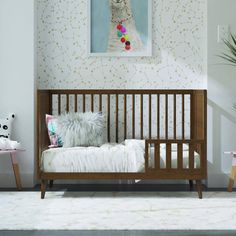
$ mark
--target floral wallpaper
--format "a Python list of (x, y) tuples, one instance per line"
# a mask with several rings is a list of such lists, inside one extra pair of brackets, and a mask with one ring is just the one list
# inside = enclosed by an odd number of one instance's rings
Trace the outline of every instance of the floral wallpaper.
[(153, 0), (153, 57), (121, 58), (97, 57), (89, 57), (87, 52), (88, 14), (87, 5), (89, 0), (37, 0), (38, 21), (37, 38), (38, 88), (45, 88), (132, 88), (136, 89), (141, 88), (206, 88), (207, 84), (206, 68), (207, 62), (207, 23), (206, 16), (207, 0)]

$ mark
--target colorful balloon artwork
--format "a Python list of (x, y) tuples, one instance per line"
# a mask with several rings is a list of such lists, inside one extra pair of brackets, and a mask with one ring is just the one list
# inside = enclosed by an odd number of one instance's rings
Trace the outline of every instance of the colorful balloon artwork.
[(125, 48), (128, 52), (131, 48), (131, 44), (129, 40), (129, 34), (128, 36), (127, 31), (124, 25), (123, 26), (123, 22), (120, 22), (117, 26), (117, 35), (120, 39), (121, 43), (125, 44)]

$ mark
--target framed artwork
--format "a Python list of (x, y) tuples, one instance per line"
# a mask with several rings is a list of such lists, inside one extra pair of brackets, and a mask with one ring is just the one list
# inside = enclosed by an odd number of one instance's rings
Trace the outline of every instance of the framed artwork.
[(120, 57), (139, 56), (152, 56), (152, 0), (89, 0), (88, 9), (88, 51), (90, 56), (116, 56)]

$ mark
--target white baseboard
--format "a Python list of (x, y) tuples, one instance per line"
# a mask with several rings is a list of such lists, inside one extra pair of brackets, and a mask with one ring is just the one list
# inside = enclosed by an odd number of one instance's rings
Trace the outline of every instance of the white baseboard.
[[(13, 173), (0, 173), (0, 188), (14, 188), (16, 187), (15, 178)], [(22, 173), (20, 174), (21, 178), (22, 186), (24, 188), (30, 188), (34, 187), (35, 182), (34, 179), (34, 174), (32, 173)]]

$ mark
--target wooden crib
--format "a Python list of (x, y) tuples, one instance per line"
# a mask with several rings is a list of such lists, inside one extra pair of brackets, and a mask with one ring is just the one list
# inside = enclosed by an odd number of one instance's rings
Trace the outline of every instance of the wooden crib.
[[(202, 198), (202, 180), (207, 179), (207, 94), (206, 90), (38, 90), (37, 97), (37, 175), (41, 182), (41, 198), (44, 198), (48, 180), (52, 184), (53, 180), (62, 179), (82, 179), (99, 180), (110, 179), (145, 180), (143, 179), (158, 180), (168, 179), (175, 180), (189, 180), (191, 185), (195, 180), (199, 198)], [(145, 139), (145, 168), (144, 172), (136, 173), (45, 173), (41, 171), (40, 160), (43, 151), (49, 148), (49, 140), (45, 120), (45, 114), (52, 114), (56, 115), (70, 111), (78, 112), (95, 111), (102, 111), (106, 118), (106, 134), (108, 142), (120, 142), (128, 138), (135, 139)], [(164, 168), (160, 166), (160, 144), (166, 144), (166, 164)], [(189, 150), (188, 167), (183, 167), (183, 144), (188, 144)], [(172, 159), (171, 155), (173, 144), (177, 147), (177, 168), (172, 168)], [(154, 157), (155, 163), (154, 167), (150, 167), (149, 162), (149, 151), (150, 147), (154, 148)], [(194, 154), (196, 151), (200, 157), (200, 164), (197, 168), (194, 163)]]

